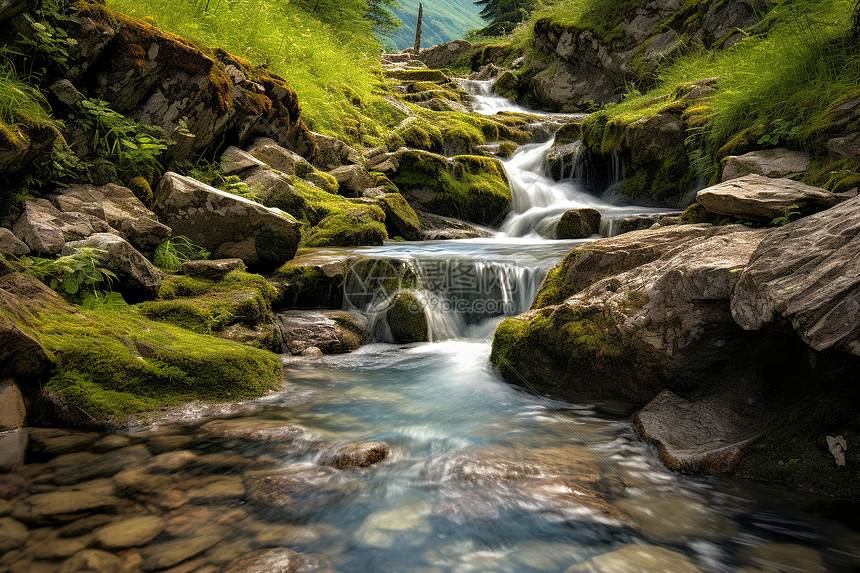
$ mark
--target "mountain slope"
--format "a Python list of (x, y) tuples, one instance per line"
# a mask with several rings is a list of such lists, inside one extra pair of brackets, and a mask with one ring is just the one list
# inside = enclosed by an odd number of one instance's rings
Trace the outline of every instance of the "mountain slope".
[[(479, 14), (479, 7), (470, 0), (422, 0), (423, 7), (422, 47), (427, 47), (461, 38), (470, 30), (484, 27), (486, 23)], [(388, 37), (381, 39), (388, 48), (402, 49), (414, 46), (414, 40), (419, 0), (400, 0), (401, 7), (393, 11), (403, 22), (401, 28)]]

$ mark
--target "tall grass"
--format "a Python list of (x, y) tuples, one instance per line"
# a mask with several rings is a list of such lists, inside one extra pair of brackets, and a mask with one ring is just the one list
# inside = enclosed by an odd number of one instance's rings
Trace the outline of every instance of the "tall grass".
[(20, 80), (10, 66), (0, 64), (0, 121), (6, 128), (13, 143), (19, 143), (22, 136), (22, 128), (29, 124), (43, 124), (56, 125), (49, 112), (50, 108), (43, 94), (36, 88)]
[(266, 64), (276, 73), (286, 78), (299, 95), (305, 120), (313, 130), (342, 137), (355, 142), (380, 136), (385, 129), (388, 119), (376, 93), (380, 82), (374, 72), (379, 66), (380, 45), (374, 36), (371, 25), (358, 11), (346, 9), (359, 5), (348, 0), (312, 2), (291, 0), (109, 0), (108, 7), (134, 17), (151, 19), (156, 26), (204, 45), (221, 47), (258, 64)]

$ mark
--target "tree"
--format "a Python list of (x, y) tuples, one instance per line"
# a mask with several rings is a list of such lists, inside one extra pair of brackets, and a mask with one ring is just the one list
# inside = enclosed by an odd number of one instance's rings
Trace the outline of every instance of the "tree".
[(370, 21), (374, 30), (377, 34), (386, 35), (399, 29), (402, 24), (401, 20), (394, 16), (390, 10), (399, 7), (398, 0), (367, 0), (367, 10), (365, 14), (365, 18)]
[(536, 0), (475, 0), (475, 4), (482, 6), (480, 15), (491, 22), (479, 32), (485, 35), (501, 35), (509, 33), (520, 22), (526, 19), (536, 4)]

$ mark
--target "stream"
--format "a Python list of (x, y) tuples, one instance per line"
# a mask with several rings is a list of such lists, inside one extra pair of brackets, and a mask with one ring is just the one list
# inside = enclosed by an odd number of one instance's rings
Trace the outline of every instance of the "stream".
[[(658, 217), (669, 210), (615, 205), (590, 194), (575, 180), (556, 183), (544, 175), (549, 142), (525, 145), (506, 162), (515, 207), (494, 238), (450, 241), (402, 242), (351, 250), (373, 259), (409, 265), (428, 313), (431, 343), (389, 344), (384, 325), (377, 327), (375, 341), (349, 354), (314, 357), (283, 356), (285, 386), (277, 394), (230, 406), (192, 405), (156, 424), (113, 435), (32, 428), (25, 444), (0, 436), (0, 452), (26, 447), (26, 462), (0, 480), (0, 571), (78, 571), (59, 564), (85, 547), (116, 554), (149, 570), (220, 571), (234, 559), (256, 552), (291, 549), (309, 557), (289, 557), (311, 570), (353, 572), (465, 572), (860, 571), (860, 520), (857, 506), (737, 478), (693, 477), (671, 473), (632, 429), (627, 405), (608, 402), (567, 403), (505, 383), (488, 361), (493, 333), (501, 319), (527, 310), (547, 272), (573, 248), (590, 240), (560, 241), (543, 238), (568, 208), (591, 207), (602, 212), (602, 235), (613, 233), (613, 221), (631, 217)], [(363, 468), (336, 469), (325, 463), (333, 448), (367, 440), (386, 442), (391, 452), (382, 462)], [(3, 538), (9, 531), (4, 515), (28, 522), (30, 538), (42, 548), (28, 570)], [(473, 104), (480, 113), (498, 112), (508, 101), (473, 85)], [(144, 535), (138, 522), (124, 530), (140, 533), (133, 544), (109, 527), (130, 519), (151, 520)], [(347, 282), (345, 309), (362, 311), (378, 322), (378, 310), (355, 302), (356, 286)]]

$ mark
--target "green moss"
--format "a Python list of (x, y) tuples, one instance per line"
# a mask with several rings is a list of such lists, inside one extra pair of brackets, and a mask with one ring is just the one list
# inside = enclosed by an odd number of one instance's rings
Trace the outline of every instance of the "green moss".
[(429, 336), (427, 316), (424, 306), (414, 294), (407, 292), (400, 292), (394, 296), (386, 313), (386, 319), (395, 343), (427, 342)]
[(860, 174), (852, 174), (837, 181), (833, 187), (833, 192), (838, 193), (847, 192), (860, 186)]
[(214, 287), (215, 282), (210, 280), (182, 275), (168, 275), (163, 281), (160, 287), (158, 295), (159, 299), (170, 300), (179, 297), (198, 296), (210, 291)]
[(414, 151), (400, 153), (400, 167), (392, 179), (398, 187), (405, 190), (412, 188), (429, 188), (437, 194), (423, 206), (432, 212), (490, 225), (496, 223), (510, 210), (511, 196), (505, 172), (500, 162), (493, 158), (473, 156), (456, 156), (450, 163), (446, 158), (436, 155)]
[(449, 76), (440, 70), (426, 69), (418, 69), (416, 70), (390, 70), (385, 72), (386, 76), (393, 79), (411, 82), (435, 82), (433, 83), (447, 82), (451, 80)]
[(128, 187), (140, 201), (146, 205), (152, 205), (153, 201), (153, 192), (149, 183), (143, 176), (135, 176), (127, 184)]
[(500, 157), (504, 158), (508, 158), (513, 155), (517, 148), (515, 144), (509, 142), (505, 142), (500, 145), (497, 154)]
[(37, 320), (41, 340), (56, 358), (55, 372), (46, 387), (100, 420), (120, 420), (156, 407), (171, 406), (198, 399), (216, 401), (235, 400), (259, 396), (279, 386), (282, 374), (280, 359), (275, 354), (148, 320), (139, 316), (117, 312), (83, 312), (76, 314), (41, 314)]
[(693, 203), (683, 212), (680, 218), (682, 224), (714, 223), (716, 219), (716, 215), (708, 211), (701, 205), (697, 203)]
[(384, 174), (380, 172), (375, 171), (371, 171), (370, 174), (374, 179), (375, 183), (375, 186), (384, 189), (386, 193), (399, 193), (399, 190), (395, 184)]
[(282, 280), (279, 286), (281, 305), (288, 308), (341, 308), (343, 297), (343, 274), (338, 273), (330, 276), (319, 266), (297, 264), (289, 262), (275, 271), (275, 277)]
[(381, 245), (388, 237), (385, 225), (378, 220), (370, 218), (358, 212), (341, 212), (324, 219), (316, 226), (309, 231), (304, 241), (304, 247), (338, 246)]
[(583, 128), (582, 123), (576, 122), (568, 123), (559, 128), (555, 135), (554, 145), (566, 145), (581, 139)]
[(400, 193), (389, 193), (384, 196), (376, 199), (385, 214), (385, 223), (389, 236), (400, 236), (408, 240), (420, 240), (422, 236), (419, 219), (413, 208), (409, 204)]

